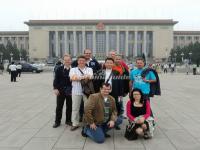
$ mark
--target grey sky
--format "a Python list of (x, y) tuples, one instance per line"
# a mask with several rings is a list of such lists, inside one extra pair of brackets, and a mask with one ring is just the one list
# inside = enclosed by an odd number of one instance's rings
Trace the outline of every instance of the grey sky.
[(200, 0), (135, 0), (0, 0), (0, 31), (23, 30), (28, 30), (28, 28), (23, 22), (28, 20), (51, 19), (172, 19), (180, 22), (173, 28), (176, 30), (200, 30), (200, 10), (199, 8), (200, 4)]

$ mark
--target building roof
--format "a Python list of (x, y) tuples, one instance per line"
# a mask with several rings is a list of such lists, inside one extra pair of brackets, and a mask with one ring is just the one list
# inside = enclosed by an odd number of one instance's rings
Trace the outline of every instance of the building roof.
[(27, 31), (0, 31), (0, 35), (27, 35), (30, 33)]
[(30, 20), (27, 22), (23, 22), (26, 24), (30, 26), (39, 25), (71, 25), (75, 24), (79, 25), (82, 24), (91, 25), (95, 25), (99, 23), (102, 23), (106, 25), (110, 24), (114, 24), (127, 25), (127, 24), (134, 25), (174, 25), (179, 22), (178, 21), (174, 21), (171, 19), (156, 20), (150, 19), (142, 20), (124, 19), (109, 19), (104, 20)]
[(200, 31), (174, 31), (174, 35), (200, 35)]

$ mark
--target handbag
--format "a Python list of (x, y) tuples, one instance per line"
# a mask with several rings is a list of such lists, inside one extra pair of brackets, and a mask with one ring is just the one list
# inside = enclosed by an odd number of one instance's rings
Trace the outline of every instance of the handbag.
[[(83, 93), (88, 97), (90, 96), (88, 95), (95, 93), (93, 84), (92, 80), (84, 79), (83, 79), (79, 82), (81, 82), (82, 90), (83, 88)], [(79, 68), (79, 72), (80, 71), (83, 76), (84, 74)]]
[(132, 140), (136, 140), (138, 136), (137, 135), (135, 131), (135, 122), (133, 121), (129, 121), (129, 123), (130, 124), (126, 125), (125, 135), (124, 136), (127, 140), (131, 141)]

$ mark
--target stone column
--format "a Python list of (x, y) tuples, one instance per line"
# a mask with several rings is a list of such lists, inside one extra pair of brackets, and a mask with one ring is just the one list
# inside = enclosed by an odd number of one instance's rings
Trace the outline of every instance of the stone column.
[(68, 41), (67, 37), (68, 37), (67, 31), (64, 31), (64, 50), (65, 54), (69, 53), (68, 46), (68, 42), (67, 39)]
[(59, 48), (58, 44), (59, 44), (58, 31), (55, 31), (55, 53), (57, 58), (59, 55)]
[(94, 57), (96, 54), (96, 30), (93, 30), (93, 51), (92, 49), (93, 52)]
[(125, 45), (125, 55), (127, 58), (129, 54), (128, 51), (128, 33), (129, 33), (127, 29), (126, 31), (125, 34), (126, 32)]
[(136, 58), (137, 56), (137, 31), (135, 31), (134, 46), (135, 54)]
[(120, 33), (118, 29), (117, 28), (117, 32), (116, 36), (117, 34), (116, 46), (116, 50), (119, 55), (119, 33)]
[(86, 48), (86, 44), (85, 35), (85, 31), (82, 31), (82, 49), (83, 47), (82, 52), (83, 53)]
[(147, 58), (147, 54), (146, 43), (146, 31), (144, 31), (143, 38), (144, 42), (143, 40), (143, 52), (146, 58)]
[(77, 53), (77, 48), (76, 35), (76, 31), (73, 31), (74, 40), (73, 38), (74, 41), (73, 46), (74, 51), (73, 56), (79, 55)]
[(156, 58), (156, 39), (155, 41), (156, 35), (155, 36), (156, 32), (154, 31), (152, 31), (153, 37), (152, 41), (153, 43), (152, 57), (155, 58)]
[(107, 57), (110, 50), (109, 49), (109, 32), (110, 31), (106, 30), (106, 55)]

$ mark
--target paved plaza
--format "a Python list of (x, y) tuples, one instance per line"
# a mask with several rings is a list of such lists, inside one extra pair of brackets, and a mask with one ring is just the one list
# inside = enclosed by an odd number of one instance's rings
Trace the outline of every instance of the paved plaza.
[(124, 137), (125, 126), (128, 120), (125, 120), (120, 131), (114, 130), (110, 131), (111, 138), (106, 139), (106, 142), (102, 144), (97, 144), (87, 138), (82, 137), (80, 133), (81, 129), (71, 132), (69, 127), (64, 124), (65, 115), (63, 118), (62, 125), (57, 129), (52, 128), (54, 121), (56, 102), (56, 98), (53, 93), (52, 86), (53, 74), (44, 72), (40, 74), (22, 74), (22, 78), (17, 78), (18, 83), (10, 83), (10, 76), (7, 74), (0, 75), (0, 150), (93, 150), (91, 149), (98, 150), (200, 150), (200, 76), (187, 75), (178, 73), (174, 74), (161, 74), (160, 76), (162, 91), (162, 96), (153, 98), (151, 102), (157, 123), (154, 138), (149, 140), (139, 139), (136, 141), (127, 141)]

